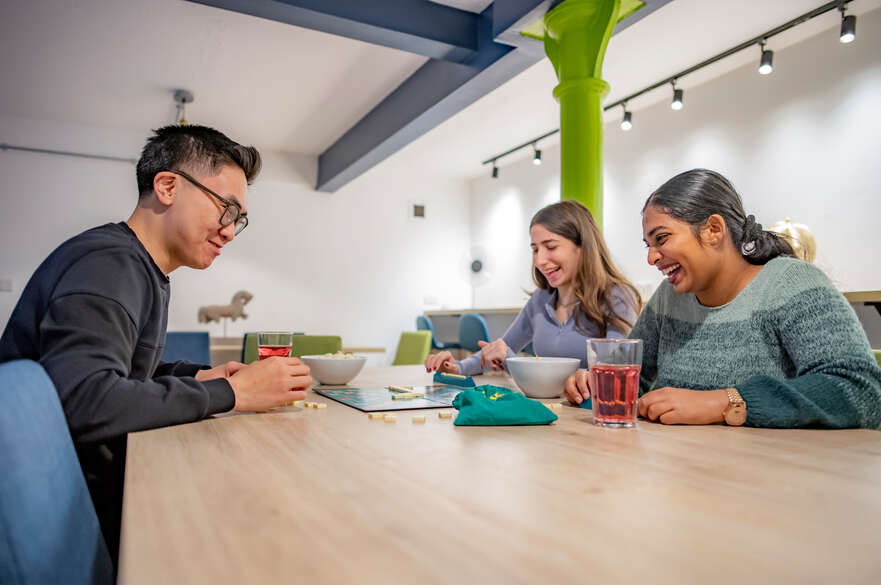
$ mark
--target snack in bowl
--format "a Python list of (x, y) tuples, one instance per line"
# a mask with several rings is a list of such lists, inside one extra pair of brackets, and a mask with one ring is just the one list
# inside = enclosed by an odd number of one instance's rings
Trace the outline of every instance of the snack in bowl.
[(352, 380), (360, 371), (368, 358), (348, 353), (338, 352), (334, 354), (312, 355), (305, 355), (300, 357), (301, 361), (309, 367), (312, 378), (320, 384), (327, 385), (334, 385), (345, 384)]
[(527, 396), (534, 398), (555, 398), (562, 394), (567, 377), (577, 370), (580, 365), (580, 360), (576, 358), (550, 357), (510, 357), (505, 360), (506, 367), (520, 390)]

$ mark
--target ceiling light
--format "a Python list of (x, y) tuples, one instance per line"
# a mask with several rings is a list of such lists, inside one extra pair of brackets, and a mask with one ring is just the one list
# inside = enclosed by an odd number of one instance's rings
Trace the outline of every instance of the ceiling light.
[(683, 99), (684, 93), (682, 89), (677, 89), (675, 83), (675, 79), (672, 83), (673, 91), (673, 98), (670, 105), (671, 109), (676, 110), (681, 110), (683, 107)]
[(632, 113), (626, 109), (626, 104), (623, 104), (624, 111), (622, 120), (620, 124), (621, 129), (625, 131), (629, 131), (632, 127)]
[(839, 9), (842, 14), (842, 20), (840, 34), (840, 43), (851, 43), (855, 39), (856, 15), (849, 15), (845, 16), (846, 5), (843, 2)]
[(540, 149), (537, 149), (535, 145), (533, 145), (534, 151), (534, 153), (533, 164), (537, 166), (542, 164), (542, 154)]
[(185, 105), (193, 102), (194, 98), (193, 94), (189, 90), (183, 89), (176, 89), (173, 93), (173, 99), (176, 105), (175, 124), (182, 125), (186, 125), (187, 121), (185, 115)]
[(497, 179), (499, 175), (499, 170), (495, 163), (495, 161), (493, 161), (492, 173), (492, 177), (493, 179)]
[(758, 72), (763, 75), (769, 75), (773, 70), (773, 51), (771, 50), (765, 49), (765, 43), (763, 40), (760, 45), (761, 47), (761, 56), (760, 65), (758, 69)]

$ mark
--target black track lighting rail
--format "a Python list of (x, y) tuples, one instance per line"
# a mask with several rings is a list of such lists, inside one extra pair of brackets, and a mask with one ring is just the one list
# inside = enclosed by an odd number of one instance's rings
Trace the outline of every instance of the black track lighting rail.
[[(833, 0), (822, 5), (791, 20), (739, 44), (727, 50), (661, 80), (625, 97), (604, 106), (604, 112), (619, 106), (625, 106), (628, 102), (649, 92), (669, 84), (674, 84), (682, 78), (699, 70), (755, 45), (763, 46), (767, 40), (816, 17), (831, 11), (840, 10), (843, 14), (845, 7), (853, 0)], [(498, 160), (522, 149), (534, 145), (541, 140), (558, 133), (560, 129), (556, 128), (510, 149), (495, 155), (483, 161), (482, 165), (491, 164), (496, 169)], [(498, 172), (494, 170), (493, 176), (497, 177)]]
[(622, 99), (604, 106), (604, 111), (608, 111), (655, 89), (679, 80), (684, 77), (750, 47), (757, 45), (798, 25), (828, 12), (839, 9), (839, 7), (849, 3), (853, 0), (834, 0), (789, 21), (762, 34), (743, 42), (738, 45), (666, 78)]

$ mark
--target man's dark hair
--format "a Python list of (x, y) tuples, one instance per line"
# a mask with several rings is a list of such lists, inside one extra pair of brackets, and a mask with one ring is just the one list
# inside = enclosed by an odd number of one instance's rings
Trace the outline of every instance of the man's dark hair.
[(196, 174), (217, 174), (224, 165), (235, 165), (242, 169), (249, 185), (261, 170), (261, 158), (259, 152), (252, 146), (243, 146), (233, 141), (222, 133), (212, 128), (198, 125), (170, 125), (154, 130), (154, 136), (149, 138), (141, 154), (136, 171), (140, 199), (152, 193), (154, 178), (158, 172), (172, 170), (183, 170)]

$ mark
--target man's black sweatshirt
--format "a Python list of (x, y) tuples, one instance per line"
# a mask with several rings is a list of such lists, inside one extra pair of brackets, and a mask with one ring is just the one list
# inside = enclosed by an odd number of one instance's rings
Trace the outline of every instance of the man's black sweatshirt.
[(231, 386), (225, 378), (201, 382), (192, 377), (204, 366), (187, 362), (159, 363), (165, 340), (170, 284), (132, 230), (124, 222), (93, 228), (63, 243), (38, 267), (26, 286), (0, 340), (0, 363), (20, 358), (38, 361), (45, 369), (56, 387), (112, 557), (116, 558), (124, 472), (126, 433), (194, 421), (233, 408), (235, 401)]

